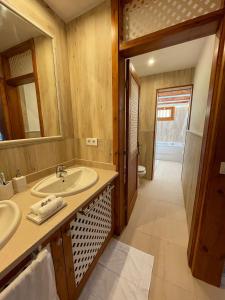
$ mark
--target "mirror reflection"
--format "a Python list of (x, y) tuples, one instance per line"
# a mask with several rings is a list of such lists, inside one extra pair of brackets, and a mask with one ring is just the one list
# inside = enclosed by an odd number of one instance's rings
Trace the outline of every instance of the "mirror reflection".
[[(33, 25), (26, 21), (0, 3), (0, 101), (0, 141), (56, 136), (60, 135), (60, 129), (58, 105), (55, 74), (55, 66), (54, 59), (53, 42), (52, 38), (41, 31)], [(51, 115), (48, 114), (51, 110)]]

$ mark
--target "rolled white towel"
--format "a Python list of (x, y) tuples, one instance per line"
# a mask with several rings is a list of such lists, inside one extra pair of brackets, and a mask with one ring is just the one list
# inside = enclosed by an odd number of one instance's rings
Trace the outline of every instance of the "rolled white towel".
[(57, 197), (59, 198), (56, 198), (52, 200), (44, 206), (40, 207), (38, 210), (38, 215), (39, 215), (43, 218), (44, 218), (51, 215), (55, 210), (61, 207), (63, 203), (63, 198), (61, 197)]
[(51, 201), (57, 198), (56, 197), (55, 195), (51, 195), (49, 196), (48, 196), (44, 198), (30, 207), (31, 212), (35, 214), (39, 214), (39, 212), (38, 212), (41, 207), (42, 207), (43, 203), (50, 200)]

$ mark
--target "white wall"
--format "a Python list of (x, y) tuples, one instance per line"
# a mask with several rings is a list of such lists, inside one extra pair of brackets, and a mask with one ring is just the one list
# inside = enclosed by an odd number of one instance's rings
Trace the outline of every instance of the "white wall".
[(193, 131), (201, 135), (203, 134), (204, 125), (208, 96), (208, 91), (209, 87), (213, 55), (214, 51), (215, 39), (215, 35), (208, 37), (204, 47), (202, 50), (198, 64), (195, 71), (194, 80), (194, 88), (193, 93), (192, 108), (190, 126), (190, 131)]
[(208, 96), (210, 79), (213, 56), (215, 41), (215, 36), (208, 37), (205, 45), (203, 49), (195, 72), (194, 79), (194, 86), (192, 108), (190, 127), (190, 131), (187, 132), (184, 156), (183, 164), (182, 177), (182, 182), (184, 199), (187, 217), (188, 225), (190, 231), (192, 220), (193, 210), (195, 203), (195, 198), (197, 182), (198, 178), (199, 166), (201, 154), (202, 142), (202, 138), (204, 126), (206, 111)]
[(25, 103), (25, 111), (22, 113), (27, 115), (25, 117), (23, 114), (23, 118), (26, 119), (27, 119), (27, 125), (25, 122), (25, 131), (29, 132), (33, 132), (40, 131), (40, 123), (39, 119), (38, 106), (37, 101), (35, 84), (33, 83), (29, 83), (31, 84), (25, 84), (19, 87), (23, 90), (23, 94)]

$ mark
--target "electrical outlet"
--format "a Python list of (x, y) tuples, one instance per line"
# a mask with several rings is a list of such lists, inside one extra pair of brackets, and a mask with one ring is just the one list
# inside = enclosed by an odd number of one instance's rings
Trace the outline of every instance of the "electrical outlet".
[(97, 147), (98, 145), (98, 139), (96, 138), (86, 138), (86, 145), (91, 146), (93, 146)]

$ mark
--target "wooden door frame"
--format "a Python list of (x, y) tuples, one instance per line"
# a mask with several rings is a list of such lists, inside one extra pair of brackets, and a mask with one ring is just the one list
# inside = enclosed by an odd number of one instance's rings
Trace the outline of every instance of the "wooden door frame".
[[(223, 8), (216, 11), (181, 23), (158, 31), (130, 41), (122, 41), (122, 31), (123, 19), (122, 15), (123, 7), (123, 1), (115, 0), (111, 0), (112, 16), (112, 64), (113, 130), (113, 161), (119, 173), (119, 178), (117, 183), (116, 222), (116, 233), (120, 234), (125, 225), (124, 163), (125, 139), (125, 129), (124, 106), (125, 98), (124, 94), (125, 86), (125, 59), (131, 57), (196, 39), (208, 36), (213, 34), (217, 34), (218, 40), (214, 55), (209, 94), (208, 99), (208, 107), (204, 132), (203, 142), (196, 196), (188, 249), (188, 257), (189, 265), (194, 276), (215, 285), (219, 286), (219, 282), (225, 254), (221, 252), (225, 251), (224, 246), (220, 248), (221, 258), (214, 259), (212, 264), (208, 263), (211, 253), (207, 254), (208, 248), (201, 239), (204, 232), (203, 224), (205, 225), (203, 216), (210, 216), (211, 211), (207, 211), (207, 205), (213, 198), (217, 192), (217, 197), (224, 198), (225, 192), (225, 186), (220, 184), (217, 191), (212, 186), (212, 175), (215, 179), (219, 172), (219, 162), (225, 160), (223, 152), (219, 146), (225, 151), (225, 144), (219, 141), (223, 133), (216, 131), (220, 128), (225, 128), (225, 122), (222, 115), (224, 109), (223, 99), (225, 96), (225, 79), (222, 72), (225, 71), (225, 53), (223, 53), (223, 49), (225, 41), (225, 10), (223, 1)], [(204, 255), (204, 262), (199, 263), (199, 259), (200, 254)], [(223, 198), (223, 210), (225, 219), (225, 202)], [(208, 239), (204, 236), (206, 244)], [(210, 191), (210, 197), (207, 196)], [(210, 106), (211, 110), (209, 115)]]
[(188, 122), (187, 126), (188, 128), (186, 129), (189, 129), (191, 114), (192, 103), (193, 97), (193, 92), (194, 84), (185, 84), (187, 85), (173, 86), (164, 88), (160, 88), (156, 89), (156, 94), (155, 111), (155, 118), (154, 125), (153, 142), (153, 157), (152, 170), (151, 175), (152, 173), (151, 180), (153, 180), (154, 176), (154, 171), (155, 153), (156, 141), (157, 123), (157, 116), (158, 98), (158, 92), (161, 90), (177, 89), (176, 88), (178, 89), (182, 87), (184, 88), (186, 87), (190, 87), (191, 89), (192, 94), (191, 95), (189, 110)]
[[(126, 162), (126, 169), (125, 176), (126, 180), (125, 185), (125, 207), (126, 211), (125, 216), (125, 224), (127, 225), (137, 198), (138, 182), (138, 166), (139, 138), (139, 125), (138, 128), (138, 134), (137, 139), (138, 143), (137, 148), (137, 166), (136, 179), (137, 189), (132, 199), (132, 203), (131, 207), (129, 207), (128, 202), (128, 180), (127, 180), (129, 175), (128, 172), (128, 168), (127, 168), (129, 161), (128, 153), (129, 137), (128, 130), (129, 132), (129, 123), (130, 119), (126, 118), (125, 131), (125, 136), (126, 140), (125, 145), (125, 150), (126, 156), (125, 154)], [(126, 114), (130, 104), (129, 101), (130, 96), (131, 78), (132, 76), (138, 87), (138, 103), (140, 100), (140, 81), (137, 74), (135, 70), (131, 68), (131, 64), (129, 58), (126, 62), (126, 75), (126, 95), (125, 97), (127, 98), (125, 102), (126, 110), (125, 114)], [(139, 123), (139, 102), (138, 104), (138, 125)]]
[[(30, 39), (6, 50), (1, 53), (4, 75), (6, 86), (6, 92), (8, 100), (10, 99), (9, 90), (14, 90), (14, 93), (18, 95), (14, 99), (15, 101), (17, 97), (17, 102), (19, 102), (20, 97), (17, 88), (18, 86), (31, 83), (35, 83), (35, 87), (37, 102), (38, 112), (41, 136), (44, 137), (44, 126), (42, 112), (40, 94), (38, 79), (37, 65), (36, 60), (35, 46), (34, 39)], [(11, 78), (9, 60), (9, 58), (29, 50), (31, 51), (31, 56), (32, 60), (33, 72), (28, 74), (23, 75)], [(21, 120), (21, 126), (24, 126), (23, 122)], [(20, 114), (22, 114), (21, 106), (20, 108)], [(23, 130), (25, 135), (24, 127)]]

